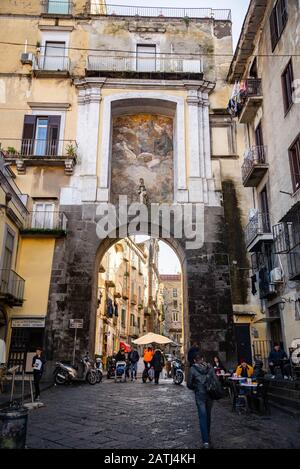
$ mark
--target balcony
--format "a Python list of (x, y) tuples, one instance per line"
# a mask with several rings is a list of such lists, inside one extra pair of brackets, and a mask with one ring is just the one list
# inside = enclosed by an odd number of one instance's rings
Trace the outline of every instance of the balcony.
[(131, 304), (136, 305), (138, 301), (137, 299), (137, 295), (136, 294), (132, 294), (131, 297)]
[(24, 294), (25, 280), (17, 274), (17, 273), (10, 269), (2, 269), (0, 272), (0, 299), (12, 307), (15, 306), (22, 306), (24, 299)]
[(300, 279), (300, 244), (292, 248), (288, 254), (288, 264), (289, 276), (290, 280), (295, 281), (299, 281)]
[(45, 15), (55, 16), (59, 15), (63, 15), (63, 16), (67, 15), (71, 15), (72, 11), (72, 2), (68, 0), (45, 0)]
[[(40, 165), (47, 166), (64, 166), (66, 175), (72, 175), (77, 159), (77, 150), (78, 148), (76, 140), (53, 140), (31, 139), (0, 139), (2, 147), (1, 150), (6, 161), (16, 164), (18, 173), (21, 174), (26, 174), (26, 166), (36, 166)], [(3, 146), (5, 143), (5, 149)]]
[(178, 18), (201, 19), (211, 19), (219, 21), (231, 21), (231, 10), (227, 9), (196, 8), (176, 8), (156, 7), (136, 6), (107, 4), (105, 5), (103, 0), (89, 0), (89, 11), (91, 15), (139, 17), (151, 17), (163, 19), (166, 18)]
[(133, 326), (131, 325), (129, 329), (129, 334), (132, 338), (136, 338), (139, 337), (140, 333), (138, 326)]
[(129, 298), (129, 289), (127, 288), (123, 288), (122, 293), (122, 297), (124, 300), (128, 300)]
[(154, 55), (149, 53), (149, 56), (145, 55), (138, 56), (135, 51), (127, 54), (121, 53), (114, 53), (110, 55), (89, 55), (87, 59), (86, 72), (89, 76), (97, 75), (114, 76), (121, 73), (134, 76), (145, 73), (159, 75), (159, 74), (192, 75), (196, 78), (203, 73), (203, 59), (200, 57), (174, 56), (171, 54), (158, 54)]
[(268, 170), (269, 165), (266, 161), (267, 151), (267, 147), (263, 146), (253, 146), (246, 151), (244, 158), (244, 162), (242, 168), (242, 175), (243, 183), (244, 187), (257, 187)]
[(241, 96), (242, 102), (242, 107), (239, 115), (239, 119), (240, 123), (246, 124), (251, 122), (254, 118), (257, 112), (263, 101), (262, 90), (262, 83), (261, 79), (247, 79), (246, 82), (246, 89)]
[(64, 212), (56, 211), (34, 211), (30, 212), (21, 231), (22, 236), (31, 237), (53, 237), (57, 238), (66, 235), (67, 231), (67, 218)]
[(70, 60), (68, 56), (56, 56), (41, 54), (42, 55), (35, 56), (33, 62), (33, 72), (36, 77), (43, 77), (47, 78), (54, 77), (68, 77), (70, 70)]
[(266, 242), (273, 242), (273, 237), (268, 213), (257, 212), (251, 219), (248, 224), (245, 230), (245, 241), (248, 252), (256, 252), (260, 250), (261, 243)]

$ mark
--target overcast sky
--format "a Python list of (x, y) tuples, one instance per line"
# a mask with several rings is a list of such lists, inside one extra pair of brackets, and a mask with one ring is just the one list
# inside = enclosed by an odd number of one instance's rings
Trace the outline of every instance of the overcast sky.
[(236, 45), (244, 19), (250, 0), (184, 0), (186, 1), (178, 0), (107, 0), (106, 4), (119, 5), (146, 6), (151, 7), (165, 7), (188, 8), (205, 8), (228, 9), (232, 9), (233, 29), (234, 45)]

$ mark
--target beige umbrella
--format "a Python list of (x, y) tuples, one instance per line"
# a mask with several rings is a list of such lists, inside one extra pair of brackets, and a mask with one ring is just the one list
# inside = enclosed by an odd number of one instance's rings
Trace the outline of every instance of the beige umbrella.
[(135, 340), (133, 340), (133, 343), (137, 345), (145, 345), (154, 343), (159, 344), (169, 344), (173, 342), (172, 340), (164, 336), (152, 333), (149, 333)]

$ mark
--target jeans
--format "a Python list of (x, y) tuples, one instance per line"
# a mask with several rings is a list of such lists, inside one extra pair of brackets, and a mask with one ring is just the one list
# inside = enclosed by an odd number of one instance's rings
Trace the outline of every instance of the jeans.
[(138, 362), (134, 363), (131, 363), (130, 369), (131, 371), (131, 377), (133, 380), (134, 376), (136, 379), (137, 375), (137, 370)]
[(198, 410), (199, 422), (202, 438), (203, 443), (209, 443), (210, 436), (211, 420), (211, 414), (213, 402), (209, 397), (205, 397), (200, 395), (195, 394), (197, 408)]
[(34, 379), (35, 395), (35, 399), (40, 396), (40, 390), (39, 385), (42, 375), (43, 374), (37, 371), (34, 371), (33, 374)]

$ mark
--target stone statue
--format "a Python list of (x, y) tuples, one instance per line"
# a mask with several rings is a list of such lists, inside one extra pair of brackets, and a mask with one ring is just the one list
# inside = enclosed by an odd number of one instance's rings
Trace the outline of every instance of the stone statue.
[(140, 185), (138, 191), (140, 202), (142, 204), (148, 205), (148, 197), (146, 188), (144, 183), (144, 179), (142, 178), (140, 178), (139, 183), (140, 181)]

